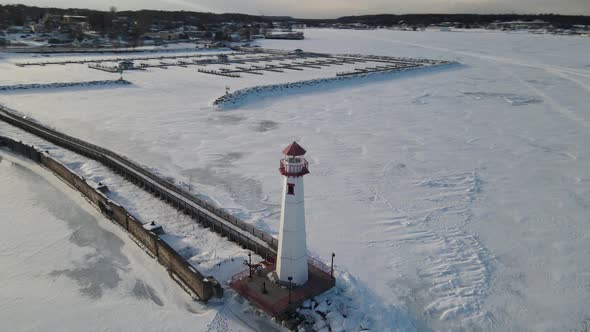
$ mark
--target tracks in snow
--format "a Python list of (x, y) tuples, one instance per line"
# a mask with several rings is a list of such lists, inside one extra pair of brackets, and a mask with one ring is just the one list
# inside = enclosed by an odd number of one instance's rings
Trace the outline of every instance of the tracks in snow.
[(389, 255), (400, 255), (400, 252), (408, 252), (410, 257), (415, 256), (416, 272), (423, 287), (414, 291), (419, 299), (422, 314), (426, 320), (437, 319), (444, 321), (457, 319), (480, 326), (490, 325), (490, 314), (481, 309), (481, 304), (489, 290), (491, 256), (475, 236), (467, 232), (466, 227), (472, 217), (471, 207), (480, 191), (480, 181), (476, 171), (471, 171), (441, 175), (436, 177), (404, 183), (408, 187), (400, 191), (407, 197), (421, 197), (421, 199), (409, 202), (402, 208), (395, 199), (378, 194), (380, 187), (400, 185), (400, 178), (383, 176), (376, 187), (373, 208), (388, 210), (389, 218), (374, 224), (374, 234), (381, 238), (366, 243), (367, 246), (388, 249)]
[(229, 332), (233, 330), (230, 328), (224, 313), (225, 308), (221, 308), (216, 314), (212, 321), (206, 326), (206, 332)]

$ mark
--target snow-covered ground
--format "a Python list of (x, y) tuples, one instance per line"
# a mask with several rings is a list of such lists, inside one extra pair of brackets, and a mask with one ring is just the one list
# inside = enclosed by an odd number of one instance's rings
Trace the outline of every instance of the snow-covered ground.
[(14, 331), (154, 331), (256, 331), (232, 315), (231, 309), (240, 312), (238, 304), (220, 306), (214, 304), (209, 306), (194, 302), (170, 279), (164, 269), (132, 242), (122, 230), (107, 220), (75, 191), (46, 170), (31, 162), (0, 150), (0, 209), (0, 226), (3, 231), (3, 239), (0, 243), (0, 319), (3, 329)]
[[(295, 49), (332, 53), (356, 53), (416, 57), (459, 61), (463, 65), (440, 70), (388, 75), (300, 91), (292, 90), (280, 96), (265, 96), (229, 110), (215, 110), (210, 103), (230, 85), (232, 90), (258, 84), (278, 83), (300, 79), (280, 73), (234, 79), (202, 74), (185, 68), (126, 73), (125, 78), (135, 83), (130, 87), (1, 93), (0, 102), (65, 132), (122, 153), (181, 182), (191, 182), (195, 191), (208, 197), (260, 227), (276, 233), (278, 226), (280, 178), (276, 169), (281, 149), (295, 138), (309, 151), (311, 174), (306, 179), (308, 245), (311, 253), (327, 258), (335, 250), (340, 273), (347, 270), (379, 296), (378, 302), (409, 310), (408, 318), (420, 330), (457, 330), (466, 329), (547, 331), (580, 329), (590, 318), (590, 260), (590, 217), (590, 112), (590, 69), (588, 40), (580, 37), (479, 32), (307, 30), (304, 41), (261, 41), (263, 47)], [(0, 66), (0, 84), (35, 82), (36, 73), (10, 64), (23, 59), (5, 55)], [(73, 66), (35, 68), (39, 75), (65, 81), (78, 74)], [(112, 78), (111, 74), (88, 70), (80, 80)]]
[[(0, 122), (0, 133), (36, 147), (68, 166), (71, 170), (85, 178), (94, 187), (100, 183), (107, 184), (109, 189), (109, 198), (125, 206), (128, 211), (145, 223), (153, 220), (164, 226), (165, 234), (160, 237), (174, 248), (204, 275), (212, 275), (226, 287), (232, 275), (243, 271), (248, 252), (235, 244), (196, 224), (192, 219), (176, 210), (158, 198), (138, 188), (100, 163), (59, 147), (40, 138), (13, 126)], [(330, 291), (315, 299), (316, 310), (327, 317), (323, 318), (318, 313), (310, 314), (309, 305), (304, 312), (315, 320), (315, 327), (331, 327), (333, 331), (338, 331), (340, 327), (348, 327), (347, 331), (357, 331), (360, 326), (380, 331), (394, 328), (398, 331), (406, 331), (413, 330), (414, 326), (403, 309), (387, 305), (376, 299), (374, 293), (347, 271), (337, 270), (339, 274), (336, 287)], [(269, 317), (259, 314), (253, 307), (242, 301), (231, 292), (226, 292), (224, 300), (215, 300), (208, 308), (214, 310), (214, 314), (200, 316), (198, 326), (205, 326), (207, 331), (230, 331), (234, 330), (275, 331), (282, 330), (277, 325), (269, 321)], [(102, 288), (108, 288), (109, 284), (102, 281), (98, 275), (98, 282), (93, 288), (102, 294)], [(252, 260), (254, 264), (264, 258), (253, 255)], [(6, 214), (11, 215), (11, 206), (6, 206)], [(36, 237), (30, 236), (26, 240), (30, 242), (36, 241)], [(52, 315), (53, 311), (48, 308), (46, 315)], [(35, 236), (43, 236), (43, 232), (37, 232)], [(24, 190), (35, 190), (31, 185)], [(125, 241), (132, 242), (125, 237), (119, 237)], [(109, 326), (109, 320), (105, 320), (105, 326)], [(191, 306), (186, 306), (192, 313)], [(105, 265), (114, 263), (106, 261)], [(89, 271), (94, 274), (98, 271)], [(15, 241), (22, 240), (17, 237)], [(349, 318), (344, 319), (343, 314)]]

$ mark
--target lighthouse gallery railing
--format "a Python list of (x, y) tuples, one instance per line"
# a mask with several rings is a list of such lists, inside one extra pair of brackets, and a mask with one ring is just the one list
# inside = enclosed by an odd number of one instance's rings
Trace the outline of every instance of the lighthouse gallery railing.
[(308, 163), (304, 158), (302, 163), (300, 164), (295, 164), (289, 163), (284, 159), (280, 161), (279, 172), (284, 176), (289, 176), (293, 177), (302, 176), (309, 173), (308, 164)]

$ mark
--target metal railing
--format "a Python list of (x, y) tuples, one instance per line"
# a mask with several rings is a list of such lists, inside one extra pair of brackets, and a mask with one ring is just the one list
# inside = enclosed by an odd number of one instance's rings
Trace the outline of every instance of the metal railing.
[[(325, 273), (328, 277), (331, 277), (331, 268), (322, 262), (310, 256), (308, 256), (307, 260), (309, 265), (310, 265)], [(241, 280), (242, 280), (250, 275), (248, 269), (246, 269), (232, 276), (231, 279), (230, 284), (233, 284)]]
[(321, 271), (327, 273), (329, 276), (331, 273), (331, 268), (325, 264), (318, 260), (312, 257), (309, 257), (308, 255), (308, 264), (313, 266), (315, 267)]
[(18, 115), (15, 111), (0, 104), (0, 118), (12, 123), (23, 129), (62, 146), (84, 152), (88, 155), (102, 162), (111, 163), (115, 162), (125, 166), (126, 168), (144, 176), (160, 186), (165, 188), (183, 198), (192, 202), (222, 219), (253, 235), (269, 245), (271, 250), (276, 250), (279, 241), (267, 233), (254, 227), (231, 215), (224, 210), (205, 201), (196, 197), (191, 193), (182, 188), (147, 170), (142, 166), (126, 157), (104, 148), (81, 140), (62, 133), (44, 126), (36, 122)]
[(304, 158), (302, 163), (300, 164), (292, 164), (288, 163), (284, 158), (280, 162), (279, 170), (282, 175), (284, 176), (288, 176), (295, 177), (302, 176), (309, 173), (308, 164), (308, 163)]

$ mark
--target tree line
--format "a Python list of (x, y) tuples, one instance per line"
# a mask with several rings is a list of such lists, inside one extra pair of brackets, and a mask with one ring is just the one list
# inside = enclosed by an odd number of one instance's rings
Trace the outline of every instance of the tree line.
[(342, 17), (336, 20), (339, 23), (361, 23), (373, 26), (388, 26), (397, 25), (401, 22), (410, 25), (419, 25), (423, 26), (432, 25), (438, 25), (447, 22), (459, 23), (464, 25), (483, 26), (495, 22), (518, 21), (526, 21), (541, 20), (550, 23), (555, 27), (568, 28), (577, 25), (590, 25), (590, 16), (584, 16), (549, 14), (415, 14), (399, 15), (386, 14), (382, 15), (376, 15), (354, 16)]
[[(178, 22), (187, 25), (204, 26), (226, 22), (247, 23), (260, 22), (287, 21), (315, 26), (340, 23), (342, 24), (359, 23), (371, 26), (393, 26), (401, 23), (420, 26), (435, 25), (447, 22), (459, 23), (468, 26), (482, 26), (498, 21), (508, 21), (521, 20), (525, 21), (542, 20), (550, 23), (556, 27), (567, 28), (577, 25), (590, 25), (590, 16), (583, 16), (548, 14), (455, 14), (408, 14), (402, 15), (388, 14), (376, 15), (348, 16), (335, 19), (299, 19), (288, 17), (273, 17), (231, 13), (220, 14), (186, 11), (169, 11), (153, 10), (123, 11), (117, 12), (114, 7), (104, 11), (81, 9), (42, 8), (33, 6), (17, 5), (0, 5), (0, 27), (6, 27), (12, 25), (23, 25), (30, 19), (37, 21), (47, 14), (62, 15), (75, 15), (88, 16), (89, 22), (94, 29), (100, 31), (107, 31), (113, 27), (113, 18), (118, 17), (126, 17), (135, 22), (140, 27), (146, 27), (155, 22), (164, 22), (163, 29), (176, 27)], [(167, 27), (165, 22), (169, 22)]]
[(153, 22), (181, 22), (187, 25), (201, 25), (216, 24), (224, 22), (237, 22), (242, 23), (271, 21), (273, 18), (267, 17), (233, 13), (220, 14), (186, 11), (172, 11), (150, 10), (128, 11), (117, 11), (115, 7), (111, 7), (108, 11), (104, 11), (85, 9), (42, 8), (33, 6), (19, 5), (0, 5), (0, 27), (5, 27), (13, 25), (22, 25), (26, 24), (28, 20), (38, 21), (43, 18), (46, 14), (59, 15), (74, 15), (87, 16), (94, 29), (101, 30), (108, 30), (112, 25), (112, 20), (116, 17), (125, 17), (141, 24), (150, 24)]

